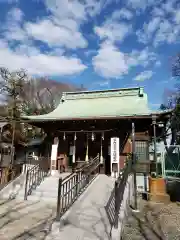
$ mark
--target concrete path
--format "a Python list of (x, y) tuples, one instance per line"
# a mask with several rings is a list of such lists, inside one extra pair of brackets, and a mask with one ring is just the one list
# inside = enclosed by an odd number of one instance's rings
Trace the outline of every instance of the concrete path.
[(112, 178), (105, 175), (98, 175), (96, 178), (86, 190), (63, 217), (61, 225), (58, 223), (54, 223), (52, 228), (52, 232), (44, 239), (49, 240), (82, 240), (105, 240), (110, 239), (109, 234), (110, 230), (110, 226), (104, 207), (108, 200), (114, 184), (114, 180)]
[(46, 236), (49, 229), (50, 229), (55, 216), (56, 210), (56, 205), (49, 204), (42, 202), (35, 202), (15, 200), (0, 200), (0, 240), (43, 240)]

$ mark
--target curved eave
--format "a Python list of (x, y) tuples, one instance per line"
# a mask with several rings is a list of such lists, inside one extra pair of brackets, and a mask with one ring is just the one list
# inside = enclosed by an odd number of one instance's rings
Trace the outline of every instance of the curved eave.
[(64, 121), (71, 121), (88, 120), (101, 120), (108, 119), (106, 120), (115, 119), (139, 119), (143, 118), (146, 119), (151, 118), (154, 116), (158, 117), (163, 116), (165, 116), (170, 114), (174, 111), (172, 110), (166, 110), (162, 111), (159, 111), (151, 112), (144, 114), (123, 115), (119, 116), (93, 116), (87, 117), (89, 116), (84, 117), (72, 118), (47, 118), (46, 115), (32, 116), (34, 117), (30, 116), (30, 117), (27, 116), (20, 118), (28, 122), (46, 122), (51, 121), (49, 122)]
[(101, 120), (101, 119), (103, 120), (108, 119), (106, 120), (115, 119), (130, 119), (147, 118), (151, 118), (152, 116), (152, 114), (146, 114), (138, 115), (134, 114), (134, 115), (115, 116), (100, 116), (88, 117), (72, 118), (47, 118), (49, 119), (45, 118), (33, 118), (35, 119), (29, 118), (21, 118), (25, 120), (25, 121), (32, 122), (43, 122), (54, 121), (52, 122), (59, 121), (76, 121), (83, 120), (81, 121), (86, 120)]
[(166, 110), (161, 110), (152, 112), (151, 115), (166, 115), (170, 114), (175, 110), (173, 109), (170, 109)]

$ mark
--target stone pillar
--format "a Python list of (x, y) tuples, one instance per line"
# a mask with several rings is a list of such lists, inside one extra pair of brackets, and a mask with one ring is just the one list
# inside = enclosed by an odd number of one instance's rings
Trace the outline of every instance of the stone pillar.
[(51, 158), (51, 175), (53, 175), (58, 171), (57, 168), (57, 156), (58, 148), (59, 140), (56, 136), (54, 139), (53, 145), (52, 143)]

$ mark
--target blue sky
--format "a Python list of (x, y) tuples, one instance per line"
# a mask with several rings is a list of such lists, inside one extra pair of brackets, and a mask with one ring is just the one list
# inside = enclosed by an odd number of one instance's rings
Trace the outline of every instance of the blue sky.
[(170, 88), (174, 85), (175, 80), (171, 78), (171, 59), (180, 51), (180, 2), (175, 0), (72, 0), (0, 0), (0, 66), (5, 66), (12, 70), (16, 70), (22, 68), (26, 69), (30, 75), (47, 76), (60, 81), (82, 84), (89, 89), (103, 89), (140, 86), (144, 86), (145, 90), (149, 96), (150, 107), (154, 109), (158, 107), (162, 100), (164, 89)]

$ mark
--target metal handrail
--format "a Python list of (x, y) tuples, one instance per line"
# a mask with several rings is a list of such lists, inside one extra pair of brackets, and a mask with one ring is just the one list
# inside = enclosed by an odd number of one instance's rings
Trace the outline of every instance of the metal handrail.
[(132, 159), (129, 159), (127, 162), (123, 172), (120, 174), (118, 178), (115, 182), (115, 210), (114, 227), (117, 228), (118, 228), (118, 221), (119, 213), (122, 202), (125, 189), (129, 174), (132, 172)]
[(27, 200), (27, 198), (37, 186), (41, 185), (40, 184), (48, 174), (48, 169), (44, 169), (42, 165), (41, 167), (41, 163), (40, 163), (30, 168), (32, 169), (27, 170), (26, 177), (25, 185), (24, 200)]
[(100, 160), (99, 156), (97, 156), (90, 162), (76, 170), (70, 175), (65, 178), (66, 179), (59, 178), (58, 191), (57, 203), (57, 207), (56, 220), (59, 221), (62, 216), (70, 207), (76, 200), (80, 194), (84, 191), (87, 186), (92, 180), (96, 175), (96, 174), (100, 172)]
[(117, 180), (115, 182), (114, 187), (109, 198), (107, 203), (105, 207), (105, 210), (108, 217), (108, 219), (112, 230), (112, 227), (117, 228), (118, 228), (118, 220), (120, 208), (122, 203), (123, 197), (124, 192), (127, 181), (129, 175), (132, 171), (132, 159), (130, 156), (130, 159), (127, 159), (126, 165), (120, 173)]

